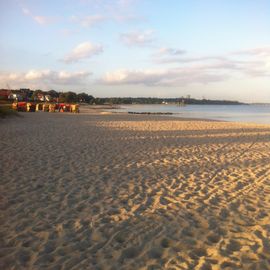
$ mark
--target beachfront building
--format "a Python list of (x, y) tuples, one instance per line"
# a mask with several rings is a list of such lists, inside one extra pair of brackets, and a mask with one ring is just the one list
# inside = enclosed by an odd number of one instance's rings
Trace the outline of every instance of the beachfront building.
[(11, 90), (5, 89), (0, 89), (0, 99), (2, 100), (6, 100), (10, 99), (10, 97), (12, 94)]

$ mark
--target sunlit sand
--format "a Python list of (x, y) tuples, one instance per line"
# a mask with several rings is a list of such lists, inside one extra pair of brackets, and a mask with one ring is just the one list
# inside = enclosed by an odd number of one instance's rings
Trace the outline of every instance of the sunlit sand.
[(1, 187), (1, 269), (139, 269), (143, 270), (158, 269), (198, 269), (202, 270), (235, 269), (270, 269), (270, 125), (259, 125), (204, 121), (191, 121), (165, 117), (117, 114), (100, 114), (96, 111), (90, 111), (81, 114), (25, 113), (23, 118), (11, 118), (0, 121)]

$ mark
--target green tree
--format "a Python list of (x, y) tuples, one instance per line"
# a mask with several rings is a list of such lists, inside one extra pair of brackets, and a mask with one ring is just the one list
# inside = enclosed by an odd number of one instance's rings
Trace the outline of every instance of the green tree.
[(78, 102), (87, 103), (93, 103), (94, 97), (91, 95), (89, 95), (83, 92), (84, 93), (80, 93), (77, 95), (78, 101)]
[(38, 89), (39, 90), (34, 90), (31, 97), (32, 100), (36, 100), (38, 95), (40, 94), (44, 94), (42, 90)]
[(69, 91), (70, 92), (60, 93), (59, 98), (59, 100), (60, 102), (75, 103), (77, 102), (77, 94), (73, 92)]
[(59, 93), (58, 92), (54, 90), (51, 90), (46, 93), (51, 96), (53, 98), (58, 98), (59, 97)]

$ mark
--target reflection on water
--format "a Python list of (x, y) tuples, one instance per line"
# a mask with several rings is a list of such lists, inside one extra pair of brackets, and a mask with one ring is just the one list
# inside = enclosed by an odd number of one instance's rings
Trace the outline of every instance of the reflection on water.
[(169, 105), (125, 105), (121, 106), (121, 109), (113, 110), (119, 112), (126, 112), (130, 111), (135, 112), (171, 112), (175, 116), (187, 118), (200, 118), (217, 120), (239, 122), (248, 122), (266, 124), (270, 124), (270, 104), (268, 105), (189, 105), (185, 106)]

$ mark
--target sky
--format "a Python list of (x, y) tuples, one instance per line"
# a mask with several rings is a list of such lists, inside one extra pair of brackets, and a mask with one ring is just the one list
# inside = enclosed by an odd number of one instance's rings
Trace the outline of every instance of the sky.
[(0, 88), (26, 88), (47, 90), (85, 92), (97, 97), (180, 97), (189, 95), (196, 98), (236, 100), (246, 102), (270, 102), (270, 0), (56, 0), (0, 0)]

